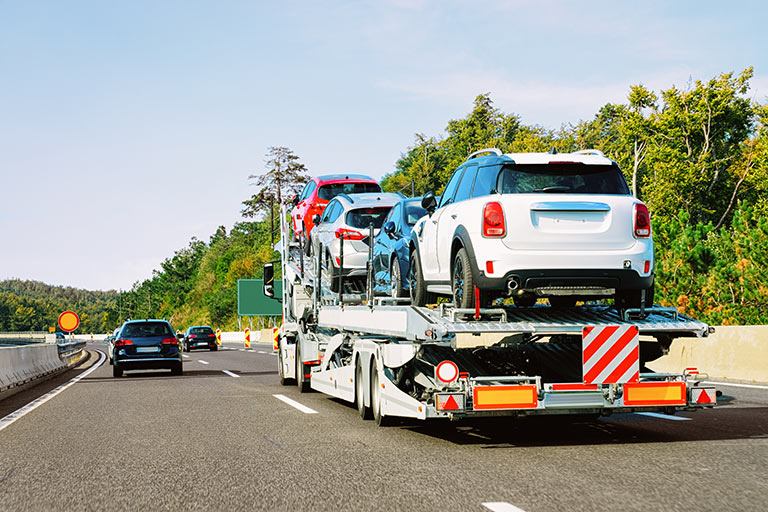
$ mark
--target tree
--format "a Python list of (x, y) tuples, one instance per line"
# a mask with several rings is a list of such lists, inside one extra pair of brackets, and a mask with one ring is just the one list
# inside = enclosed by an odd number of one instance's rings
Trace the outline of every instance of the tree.
[(256, 193), (243, 203), (245, 207), (242, 212), (244, 217), (256, 217), (265, 212), (271, 211), (275, 204), (282, 204), (283, 198), (293, 193), (297, 193), (309, 178), (305, 165), (299, 161), (299, 157), (286, 147), (277, 146), (268, 148), (265, 161), (265, 171), (261, 174), (251, 174), (248, 178), (258, 189)]

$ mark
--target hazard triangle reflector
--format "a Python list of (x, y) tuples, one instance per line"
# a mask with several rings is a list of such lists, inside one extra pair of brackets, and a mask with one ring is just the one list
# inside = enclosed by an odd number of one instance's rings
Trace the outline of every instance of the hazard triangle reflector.
[(711, 399), (706, 390), (701, 390), (701, 391), (698, 398), (696, 403), (699, 404), (705, 404), (711, 403), (715, 402)]
[(448, 398), (444, 403), (442, 409), (445, 410), (457, 410), (460, 408), (452, 395), (448, 397)]

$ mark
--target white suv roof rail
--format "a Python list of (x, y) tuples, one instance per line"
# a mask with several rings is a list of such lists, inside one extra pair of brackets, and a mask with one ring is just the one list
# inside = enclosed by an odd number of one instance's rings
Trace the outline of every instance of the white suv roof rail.
[(602, 151), (595, 149), (585, 149), (577, 151), (574, 153), (577, 154), (588, 156), (596, 156), (605, 157), (605, 155)]
[(468, 155), (465, 161), (468, 161), (482, 154), (487, 153), (492, 153), (497, 156), (501, 156), (503, 154), (502, 151), (497, 148), (486, 148), (470, 153), (472, 154)]

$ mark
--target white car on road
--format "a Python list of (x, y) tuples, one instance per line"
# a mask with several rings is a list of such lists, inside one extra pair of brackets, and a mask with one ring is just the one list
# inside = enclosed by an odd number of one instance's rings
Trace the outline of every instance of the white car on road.
[(512, 296), (517, 306), (530, 306), (545, 296), (553, 307), (573, 306), (576, 301), (612, 297), (620, 309), (653, 305), (654, 260), (649, 211), (645, 204), (632, 196), (618, 165), (595, 149), (571, 153), (521, 153), (503, 154), (497, 149), (474, 152), (452, 175), (439, 202), (429, 193), (421, 203), (429, 213), (414, 226), (411, 238), (410, 286), (413, 303), (418, 306), (430, 302), (436, 294), (451, 295), (457, 307), (474, 307), (476, 296), (484, 307), (501, 296)]
[[(315, 227), (311, 233), (311, 242), (313, 262), (321, 254), (323, 268), (331, 270), (330, 289), (337, 292), (340, 273), (353, 279), (362, 278), (367, 275), (367, 265), (371, 240), (375, 237), (393, 206), (404, 198), (399, 194), (389, 193), (363, 193), (359, 194), (340, 194), (329, 202), (322, 215), (314, 217)], [(341, 248), (342, 238), (344, 243), (343, 268), (341, 257)], [(373, 225), (373, 234), (369, 237), (370, 225)]]

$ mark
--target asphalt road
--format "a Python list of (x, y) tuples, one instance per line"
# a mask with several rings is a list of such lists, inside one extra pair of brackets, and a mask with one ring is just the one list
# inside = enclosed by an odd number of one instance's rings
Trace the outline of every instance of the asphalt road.
[[(768, 389), (723, 388), (720, 408), (682, 415), (688, 421), (629, 414), (587, 422), (541, 417), (516, 421), (424, 424), (417, 422), (382, 429), (360, 419), (355, 408), (318, 393), (300, 394), (295, 387), (281, 387), (277, 379), (275, 356), (258, 346), (252, 351), (193, 352), (185, 361), (185, 375), (172, 378), (167, 372), (147, 371), (113, 380), (109, 366), (105, 364), (0, 431), (0, 510), (374, 510), (518, 510), (484, 503), (506, 503), (528, 512), (558, 510), (577, 511), (768, 510)], [(84, 367), (0, 403), (0, 419), (79, 374), (98, 361), (102, 344), (89, 345), (92, 357)], [(309, 414), (275, 397), (277, 393), (316, 412)]]

